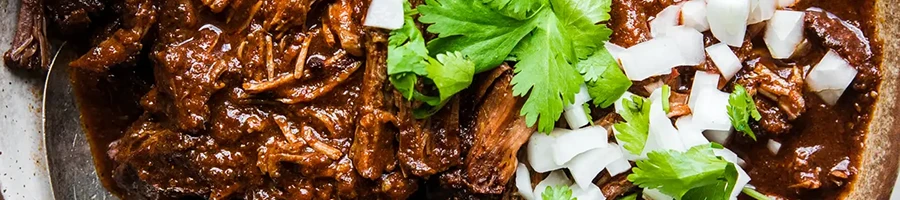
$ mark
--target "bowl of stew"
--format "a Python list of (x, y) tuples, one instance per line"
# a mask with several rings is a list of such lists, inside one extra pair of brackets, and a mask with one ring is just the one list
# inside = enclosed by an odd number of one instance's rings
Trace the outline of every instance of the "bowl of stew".
[(892, 13), (900, 4), (893, 0), (656, 0), (523, 0), (501, 1), (434, 0), (208, 0), (41, 1), (22, 0), (11, 48), (4, 53), (5, 66), (50, 72), (45, 93), (45, 105), (45, 139), (53, 195), (58, 199), (89, 197), (95, 194), (126, 199), (726, 199), (888, 199), (896, 179), (900, 149), (898, 98), (897, 42), (900, 20)]

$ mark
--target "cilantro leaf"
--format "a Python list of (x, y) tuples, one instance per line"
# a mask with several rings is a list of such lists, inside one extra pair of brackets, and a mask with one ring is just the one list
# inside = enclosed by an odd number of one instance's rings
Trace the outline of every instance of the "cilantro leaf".
[(587, 85), (590, 96), (593, 97), (593, 103), (597, 106), (604, 108), (614, 104), (616, 100), (626, 92), (632, 83), (618, 66), (617, 62), (605, 48), (599, 48), (596, 52), (586, 59), (577, 63), (576, 67), (583, 76)]
[(622, 122), (614, 124), (613, 127), (618, 131), (617, 140), (624, 143), (623, 147), (628, 151), (636, 155), (641, 155), (648, 137), (649, 131), (649, 122), (650, 104), (649, 100), (639, 96), (633, 95), (630, 100), (628, 98), (622, 99), (622, 104), (624, 108), (623, 112), (619, 113), (626, 122)]
[(591, 115), (591, 111), (590, 106), (588, 103), (584, 103), (582, 104), (584, 112), (584, 113), (586, 116), (590, 125), (594, 125), (593, 119)]
[(632, 193), (632, 194), (618, 198), (617, 200), (637, 200), (637, 193)]
[(572, 193), (573, 193), (572, 189), (567, 186), (563, 185), (559, 185), (557, 186), (547, 186), (547, 187), (541, 195), (543, 200), (577, 200), (576, 198), (572, 197)]
[(437, 55), (437, 59), (433, 59), (429, 58), (429, 64), (425, 67), (428, 73), (427, 77), (431, 79), (437, 87), (439, 91), (441, 101), (443, 101), (460, 91), (466, 88), (471, 84), (472, 78), (474, 75), (474, 63), (468, 60), (467, 61), (459, 51), (446, 54), (441, 54)]
[(669, 113), (670, 111), (670, 107), (669, 98), (671, 94), (671, 90), (669, 86), (664, 84), (661, 88), (662, 90), (661, 98), (663, 106), (662, 104), (662, 106), (665, 113)]
[(581, 12), (591, 23), (596, 24), (600, 22), (606, 21), (610, 19), (609, 13), (611, 10), (611, 0), (572, 0), (574, 8), (578, 8)]
[(700, 187), (689, 190), (681, 199), (696, 199), (725, 200), (729, 199), (736, 184), (738, 173), (736, 168), (733, 163), (729, 163), (726, 167), (725, 172), (722, 177), (719, 178), (719, 181), (714, 184)]
[(769, 200), (772, 198), (770, 198), (764, 194), (761, 193), (750, 187), (746, 187), (746, 186), (742, 189), (742, 193), (743, 193), (757, 200)]
[(751, 129), (748, 123), (751, 117), (755, 120), (760, 120), (761, 118), (760, 114), (751, 96), (749, 95), (744, 87), (736, 84), (734, 89), (729, 97), (727, 109), (728, 114), (731, 121), (736, 130), (741, 132), (750, 137), (755, 141), (756, 137), (754, 133)]
[[(442, 107), (451, 96), (468, 87), (471, 83), (474, 72), (474, 63), (468, 60), (459, 52), (453, 52), (445, 54), (438, 54), (436, 59), (430, 56), (421, 32), (416, 26), (413, 17), (418, 11), (411, 8), (410, 2), (404, 2), (404, 25), (399, 29), (391, 31), (388, 48), (387, 71), (392, 85), (408, 100), (417, 100), (427, 104), (413, 110), (415, 117), (424, 118), (434, 114)], [(438, 97), (425, 95), (416, 90), (416, 85), (420, 77), (424, 77), (425, 84), (434, 84), (439, 93)]]
[(509, 55), (520, 41), (534, 29), (535, 25), (529, 20), (522, 20), (507, 16), (500, 12), (486, 5), (482, 1), (470, 0), (426, 0), (426, 4), (416, 7), (422, 15), (419, 19), (422, 23), (431, 24), (426, 31), (437, 34), (439, 38), (429, 41), (427, 47), (432, 52), (461, 52), (475, 63), (476, 73), (487, 71), (500, 65)]
[(539, 10), (546, 5), (546, 0), (483, 0), (484, 3), (490, 7), (503, 12), (507, 16), (520, 20), (529, 18), (535, 11)]
[(681, 200), (689, 192), (691, 197), (700, 193), (704, 195), (721, 193), (726, 200), (730, 194), (737, 176), (737, 172), (733, 164), (715, 155), (713, 149), (722, 147), (719, 144), (697, 145), (684, 153), (672, 150), (662, 151), (654, 151), (647, 154), (648, 160), (638, 160), (632, 174), (628, 175), (627, 179), (642, 188), (649, 189), (657, 189), (661, 192)]

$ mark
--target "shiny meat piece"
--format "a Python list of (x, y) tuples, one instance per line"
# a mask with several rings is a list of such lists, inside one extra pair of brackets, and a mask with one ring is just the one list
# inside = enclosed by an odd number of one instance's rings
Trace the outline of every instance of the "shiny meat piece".
[(28, 69), (47, 69), (50, 63), (49, 59), (49, 43), (46, 38), (44, 13), (42, 0), (21, 0), (15, 33), (10, 48), (3, 56), (3, 60), (6, 66)]
[(328, 23), (329, 29), (337, 33), (337, 35), (342, 48), (354, 56), (363, 56), (362, 35), (362, 16), (364, 16), (363, 9), (363, 0), (336, 0), (328, 9), (329, 16)]
[(868, 62), (874, 57), (870, 42), (859, 28), (846, 21), (839, 18), (835, 15), (818, 8), (810, 8), (805, 11), (804, 19), (807, 35), (813, 35), (817, 36), (822, 45), (828, 48), (833, 49), (852, 66), (859, 70), (854, 86), (859, 89), (864, 89), (876, 86), (880, 73), (878, 66), (872, 66), (872, 62)]
[(524, 101), (512, 94), (512, 71), (508, 70), (506, 74), (495, 81), (491, 91), (486, 95), (485, 100), (476, 110), (475, 126), (473, 130), (475, 140), (467, 155), (465, 167), (467, 175), (466, 179), (471, 190), (476, 193), (484, 193), (499, 194), (503, 192), (507, 183), (513, 176), (518, 163), (516, 156), (518, 150), (535, 130), (526, 125), (524, 117), (517, 113)]
[(123, 13), (121, 13), (125, 18), (124, 27), (118, 30), (111, 36), (106, 39), (83, 55), (77, 60), (70, 62), (70, 66), (93, 71), (101, 72), (106, 70), (112, 66), (129, 60), (143, 48), (142, 41), (149, 28), (150, 28), (156, 23), (157, 8), (154, 1), (146, 0), (126, 0), (124, 3)]
[(396, 149), (394, 142), (394, 132), (388, 125), (398, 123), (397, 118), (386, 110), (384, 87), (387, 79), (386, 61), (387, 55), (387, 33), (379, 30), (369, 31), (369, 37), (366, 43), (366, 62), (361, 93), (361, 105), (358, 111), (359, 118), (350, 152), (350, 157), (361, 176), (370, 179), (379, 178), (388, 167), (396, 162), (394, 156)]
[(643, 2), (640, 0), (613, 0), (611, 6), (612, 10), (610, 13), (611, 17), (609, 23), (613, 32), (610, 43), (611, 42), (626, 48), (648, 40), (652, 38), (648, 20), (648, 16), (655, 16), (655, 14), (649, 15), (645, 12)]
[(805, 11), (804, 20), (804, 24), (808, 33), (818, 36), (822, 41), (823, 46), (833, 49), (837, 52), (857, 69), (861, 69), (861, 65), (874, 56), (869, 41), (865, 36), (862, 31), (857, 27), (839, 18), (835, 15), (818, 8), (810, 8)]
[(55, 25), (59, 27), (60, 32), (69, 34), (81, 32), (87, 30), (93, 21), (101, 21), (100, 16), (102, 11), (104, 11), (109, 2), (108, 0), (44, 0), (48, 13), (47, 17), (55, 22)]
[(777, 134), (784, 134), (788, 132), (792, 127), (786, 115), (780, 110), (782, 109), (778, 107), (768, 99), (759, 98), (755, 98), (754, 100), (761, 117), (759, 121), (759, 126), (768, 133)]
[(210, 112), (207, 103), (211, 95), (226, 85), (218, 81), (219, 77), (230, 67), (224, 60), (221, 52), (212, 50), (219, 39), (219, 33), (209, 29), (202, 29), (196, 37), (184, 42), (180, 45), (165, 45), (155, 52), (153, 57), (157, 64), (154, 72), (157, 86), (162, 94), (164, 94), (173, 101), (174, 109), (174, 116), (179, 123), (179, 127), (183, 130), (194, 131), (201, 129), (203, 124), (208, 120)]
[(420, 120), (416, 120), (413, 115), (413, 111), (411, 103), (404, 98), (397, 92), (395, 92), (395, 99), (399, 108), (398, 115), (401, 129), (398, 136), (399, 144), (397, 155), (402, 167), (416, 176), (425, 177), (444, 171), (460, 163), (462, 149), (461, 144), (459, 117), (459, 104), (457, 99), (452, 99), (443, 109), (433, 116), (427, 119)]
[(195, 148), (201, 142), (200, 138), (193, 137), (183, 133), (173, 131), (162, 123), (154, 121), (149, 115), (143, 115), (130, 127), (126, 130), (124, 136), (110, 144), (107, 155), (119, 164), (114, 172), (113, 178), (119, 179), (118, 183), (132, 183), (128, 185), (119, 186), (133, 194), (140, 194), (146, 197), (157, 196), (166, 196), (165, 191), (179, 190), (183, 194), (199, 194), (208, 193), (209, 189), (205, 181), (194, 179), (197, 175), (195, 170), (189, 170), (191, 163), (187, 150)]
[(788, 68), (787, 77), (783, 77), (776, 73), (765, 64), (759, 61), (754, 67), (752, 71), (746, 71), (746, 73), (738, 77), (735, 83), (740, 84), (747, 88), (748, 92), (752, 95), (762, 94), (764, 96), (777, 102), (782, 111), (785, 113), (789, 120), (793, 120), (800, 116), (806, 110), (805, 101), (802, 94), (804, 85), (803, 76), (798, 67)]
[[(619, 174), (611, 178), (605, 182), (601, 183), (598, 185), (604, 195), (607, 199), (615, 199), (623, 195), (636, 188), (637, 186), (632, 183), (633, 182), (627, 180), (627, 176), (632, 172), (627, 170), (627, 172)], [(606, 177), (610, 177), (608, 175), (604, 174)]]

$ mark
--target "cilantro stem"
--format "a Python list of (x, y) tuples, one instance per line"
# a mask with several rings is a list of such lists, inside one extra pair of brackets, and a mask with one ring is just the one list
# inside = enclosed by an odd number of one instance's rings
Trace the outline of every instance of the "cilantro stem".
[(769, 200), (771, 199), (767, 196), (761, 193), (750, 187), (746, 187), (746, 186), (742, 189), (742, 193), (743, 193), (757, 200)]
[(664, 84), (662, 87), (662, 96), (663, 110), (668, 114), (670, 111), (670, 106), (669, 99), (671, 90), (669, 86)]

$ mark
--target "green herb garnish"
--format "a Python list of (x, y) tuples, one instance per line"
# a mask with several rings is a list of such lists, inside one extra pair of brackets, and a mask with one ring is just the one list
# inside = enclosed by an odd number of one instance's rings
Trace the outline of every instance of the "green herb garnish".
[(729, 97), (727, 109), (728, 114), (733, 126), (738, 131), (740, 131), (751, 138), (755, 141), (756, 137), (749, 125), (749, 121), (750, 117), (757, 121), (761, 119), (761, 117), (751, 96), (749, 95), (744, 87), (740, 85), (735, 85), (734, 90)]

